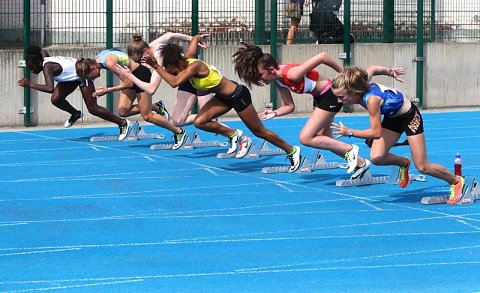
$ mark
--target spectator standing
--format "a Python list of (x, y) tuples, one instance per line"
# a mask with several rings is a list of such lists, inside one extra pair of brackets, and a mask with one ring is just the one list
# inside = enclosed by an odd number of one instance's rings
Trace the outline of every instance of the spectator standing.
[(291, 45), (295, 43), (295, 38), (300, 22), (301, 18), (303, 14), (303, 6), (309, 6), (309, 0), (288, 0), (285, 9), (285, 13), (286, 17), (290, 18), (291, 22), (289, 30), (288, 29), (286, 44)]

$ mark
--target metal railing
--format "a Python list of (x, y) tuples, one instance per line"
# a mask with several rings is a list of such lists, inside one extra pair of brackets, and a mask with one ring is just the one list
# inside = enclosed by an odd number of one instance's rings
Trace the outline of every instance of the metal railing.
[[(172, 31), (190, 34), (194, 31), (211, 34), (211, 45), (229, 45), (244, 42), (268, 42), (272, 24), (270, 14), (272, 1), (252, 0), (248, 1), (228, 0), (140, 0), (134, 1), (112, 0), (113, 6), (112, 11), (107, 11), (107, 1), (91, 0), (41, 0), (30, 2), (31, 42), (44, 46), (53, 45), (65, 45), (88, 46), (105, 44), (107, 30), (105, 25), (109, 14), (113, 20), (113, 33), (111, 37), (115, 46), (123, 46), (131, 40), (132, 33), (142, 33), (147, 40), (152, 40), (165, 32)], [(409, 0), (398, 1), (390, 0), (357, 0), (351, 2), (350, 28), (357, 42), (411, 42), (415, 40), (417, 25), (417, 1)], [(449, 41), (476, 42), (480, 41), (480, 0), (424, 0), (424, 36), (427, 41)], [(298, 43), (309, 43), (329, 41), (317, 36), (318, 30), (325, 31), (337, 29), (344, 24), (344, 5), (319, 20), (314, 17), (319, 14), (318, 4), (330, 0), (311, 0), (312, 4), (304, 8), (304, 12), (296, 38)], [(0, 45), (20, 46), (23, 41), (24, 0), (1, 0), (0, 5)], [(287, 0), (277, 0), (277, 34), (279, 43), (284, 43), (290, 23), (284, 11)]]

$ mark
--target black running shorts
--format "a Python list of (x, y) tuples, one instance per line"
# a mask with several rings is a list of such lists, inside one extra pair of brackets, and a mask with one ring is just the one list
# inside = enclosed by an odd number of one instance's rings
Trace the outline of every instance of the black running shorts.
[(412, 103), (410, 110), (406, 113), (400, 116), (396, 117), (384, 117), (382, 124), (382, 128), (388, 129), (395, 132), (400, 133), (405, 132), (407, 136), (411, 136), (423, 133), (424, 132), (423, 125), (423, 119), (421, 114), (419, 110), (416, 105)]

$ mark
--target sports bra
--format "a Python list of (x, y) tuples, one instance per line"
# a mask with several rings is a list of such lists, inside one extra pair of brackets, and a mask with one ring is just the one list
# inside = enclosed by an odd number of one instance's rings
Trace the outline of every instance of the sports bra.
[(190, 82), (195, 89), (200, 90), (207, 90), (216, 87), (221, 82), (222, 78), (222, 77), (221, 73), (217, 70), (215, 66), (210, 65), (206, 63), (201, 60), (193, 58), (188, 58), (187, 61), (189, 65), (196, 61), (198, 61), (202, 62), (209, 68), (209, 72), (208, 76), (204, 77), (195, 77), (195, 76), (190, 78)]
[(301, 80), (296, 82), (292, 81), (287, 78), (288, 71), (292, 68), (300, 64), (287, 64), (282, 70), (282, 80), (277, 80), (276, 83), (280, 86), (288, 89), (293, 92), (300, 94), (305, 93), (311, 93), (315, 88), (317, 82), (320, 76), (317, 70), (314, 69), (308, 72)]

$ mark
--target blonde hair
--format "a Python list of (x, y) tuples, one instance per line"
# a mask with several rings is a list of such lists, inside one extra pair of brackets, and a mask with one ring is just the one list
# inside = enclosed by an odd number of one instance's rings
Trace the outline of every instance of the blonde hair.
[(77, 75), (82, 79), (86, 79), (87, 74), (90, 72), (92, 66), (96, 65), (96, 61), (93, 60), (88, 58), (79, 58), (76, 62), (75, 66)]
[(332, 89), (342, 89), (349, 93), (358, 94), (362, 94), (369, 90), (370, 88), (368, 84), (368, 75), (367, 71), (359, 67), (351, 66), (353, 67), (346, 67), (343, 72), (334, 78), (332, 82)]
[(142, 54), (144, 49), (149, 47), (149, 44), (143, 40), (143, 36), (139, 34), (134, 34), (133, 36), (133, 40), (128, 44), (127, 51), (129, 57), (133, 56), (134, 55), (140, 55)]

